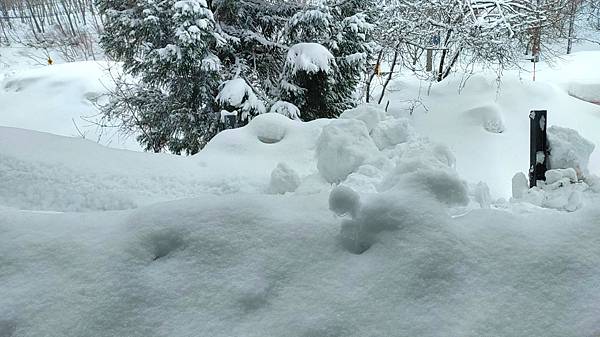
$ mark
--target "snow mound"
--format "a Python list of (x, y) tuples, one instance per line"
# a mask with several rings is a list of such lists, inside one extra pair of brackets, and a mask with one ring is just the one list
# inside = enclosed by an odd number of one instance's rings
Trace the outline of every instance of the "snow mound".
[(380, 123), (372, 130), (371, 135), (377, 147), (381, 150), (392, 147), (396, 145), (411, 141), (416, 139), (417, 135), (410, 123), (410, 120), (406, 118), (388, 118)]
[(360, 195), (351, 188), (343, 185), (339, 185), (334, 188), (331, 192), (329, 198), (329, 209), (337, 215), (340, 216), (349, 215), (355, 218), (361, 206), (360, 199)]
[(589, 191), (590, 187), (587, 183), (578, 181), (577, 174), (572, 167), (567, 169), (553, 169), (546, 172), (546, 181), (537, 181), (537, 185), (529, 190), (527, 179), (523, 173), (517, 173), (513, 179), (513, 202), (526, 202), (539, 207), (548, 208), (563, 211), (573, 212), (583, 207), (584, 203), (583, 198), (583, 194)]
[(372, 103), (364, 103), (354, 108), (345, 111), (338, 117), (341, 119), (354, 119), (363, 121), (367, 127), (368, 131), (371, 132), (375, 127), (378, 123), (384, 119), (386, 114), (384, 110), (380, 105)]
[(549, 167), (553, 169), (564, 169), (573, 168), (577, 172), (577, 176), (581, 179), (588, 175), (588, 164), (590, 156), (594, 150), (595, 145), (581, 136), (577, 131), (571, 129), (555, 126), (551, 126), (548, 130), (548, 138), (550, 149)]
[(505, 126), (500, 108), (497, 105), (493, 104), (491, 105), (486, 105), (473, 108), (468, 110), (463, 113), (464, 118), (465, 118), (472, 123), (477, 125), (481, 125), (486, 131), (493, 133), (501, 133), (505, 131)]
[(297, 189), (301, 182), (301, 180), (299, 176), (294, 170), (284, 163), (279, 163), (276, 168), (272, 171), (271, 176), (269, 187), (269, 192), (276, 194), (284, 194), (287, 192), (293, 192)]
[(352, 119), (340, 119), (333, 121), (323, 128), (322, 132), (317, 142), (316, 157), (317, 155), (317, 167), (322, 176), (329, 182), (333, 183), (342, 181), (351, 173), (357, 169), (365, 160), (378, 151), (378, 150), (372, 139), (364, 122)]
[(254, 118), (250, 126), (255, 133), (257, 139), (261, 142), (267, 144), (272, 144), (277, 143), (283, 140), (290, 126), (287, 118), (279, 114), (265, 114), (265, 115)]
[(596, 81), (577, 81), (569, 83), (568, 88), (568, 95), (572, 96), (581, 100), (595, 104), (600, 104), (600, 84)]
[(331, 70), (331, 65), (335, 63), (335, 58), (327, 48), (320, 44), (316, 43), (301, 43), (291, 46), (287, 55), (287, 65), (291, 67), (292, 73), (296, 73), (298, 71), (304, 71), (308, 73), (316, 73), (322, 71), (328, 74)]

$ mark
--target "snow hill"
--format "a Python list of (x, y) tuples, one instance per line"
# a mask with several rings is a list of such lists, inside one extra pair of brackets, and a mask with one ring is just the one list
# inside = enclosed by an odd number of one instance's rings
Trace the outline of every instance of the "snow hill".
[[(569, 154), (584, 164), (594, 144), (598, 148), (600, 107), (572, 96), (581, 89), (573, 83), (600, 83), (591, 73), (543, 68), (535, 84), (507, 73), (500, 91), (488, 72), (471, 78), (457, 97), (459, 79), (432, 86), (429, 96), (422, 95), (426, 111), (408, 112), (406, 99), (419, 89), (419, 81), (404, 78), (394, 83), (389, 112), (373, 104), (347, 111), (338, 119), (302, 123), (278, 114), (262, 114), (245, 127), (220, 133), (197, 155), (190, 157), (145, 153), (105, 147), (88, 138), (66, 137), (79, 108), (93, 109), (89, 99), (101, 91), (94, 81), (103, 74), (83, 75), (84, 69), (97, 69), (94, 63), (78, 63), (7, 74), (0, 86), (0, 204), (0, 336), (518, 336), (592, 336), (600, 334), (600, 209), (598, 149), (592, 153), (584, 181), (579, 181), (575, 170), (554, 171), (547, 187), (525, 191), (513, 174), (527, 171), (528, 110), (547, 107), (558, 150), (569, 144), (577, 144)], [(597, 59), (584, 53), (572, 56), (575, 64), (594, 65)], [(66, 123), (37, 123), (38, 119), (52, 116)], [(569, 62), (556, 69), (568, 69)]]

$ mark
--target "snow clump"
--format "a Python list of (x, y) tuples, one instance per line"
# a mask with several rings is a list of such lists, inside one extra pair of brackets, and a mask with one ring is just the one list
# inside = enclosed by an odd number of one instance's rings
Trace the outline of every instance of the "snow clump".
[(316, 157), (317, 155), (317, 167), (322, 176), (330, 183), (340, 182), (357, 169), (364, 161), (378, 150), (372, 139), (369, 135), (368, 130), (364, 122), (352, 119), (341, 119), (333, 121), (323, 128), (322, 132), (317, 142)]
[(294, 170), (284, 163), (279, 163), (276, 168), (272, 171), (271, 176), (269, 187), (269, 192), (275, 194), (284, 194), (287, 192), (293, 192), (297, 189), (301, 182), (299, 175)]
[(331, 65), (335, 63), (335, 58), (327, 48), (320, 44), (316, 43), (299, 43), (290, 47), (287, 56), (287, 63), (291, 68), (292, 73), (294, 74), (298, 71), (304, 71), (308, 73), (316, 73), (322, 71), (328, 74), (331, 70)]

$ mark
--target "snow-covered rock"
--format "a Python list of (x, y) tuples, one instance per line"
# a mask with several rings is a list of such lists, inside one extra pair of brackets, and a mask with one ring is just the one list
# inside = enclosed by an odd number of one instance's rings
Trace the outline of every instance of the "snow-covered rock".
[(317, 167), (322, 176), (329, 182), (339, 182), (345, 179), (348, 175), (354, 171), (369, 157), (378, 152), (377, 148), (369, 134), (364, 122), (352, 119), (341, 119), (331, 121), (331, 123), (324, 127), (320, 136), (317, 142), (316, 156), (317, 160)]

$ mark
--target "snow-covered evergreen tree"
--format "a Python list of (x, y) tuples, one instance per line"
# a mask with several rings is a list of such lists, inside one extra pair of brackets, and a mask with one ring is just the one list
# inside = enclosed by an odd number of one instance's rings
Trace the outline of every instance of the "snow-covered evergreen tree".
[(142, 132), (138, 139), (148, 150), (161, 151), (165, 148), (175, 153), (196, 153), (217, 131), (218, 115), (214, 99), (221, 81), (221, 62), (218, 55), (218, 49), (227, 42), (217, 31), (213, 15), (205, 0), (160, 1), (146, 0), (135, 1), (99, 0), (98, 4), (105, 17), (105, 31), (101, 43), (108, 55), (115, 59), (123, 61), (123, 69), (134, 78), (118, 83), (118, 87), (109, 104), (102, 109), (108, 117), (121, 119), (128, 128)]
[[(280, 84), (281, 98), (293, 103), (301, 109), (303, 121), (321, 117), (335, 117), (345, 110), (356, 104), (355, 92), (360, 81), (365, 72), (366, 59), (371, 55), (372, 25), (362, 7), (369, 2), (350, 1), (332, 5), (325, 1), (313, 6), (308, 7), (296, 13), (289, 21), (285, 30), (285, 41), (293, 46), (288, 54), (286, 67)], [(314, 58), (318, 49), (314, 44), (322, 45), (333, 57), (327, 71), (298, 68), (297, 58)], [(327, 59), (326, 53), (320, 50), (320, 59)]]

